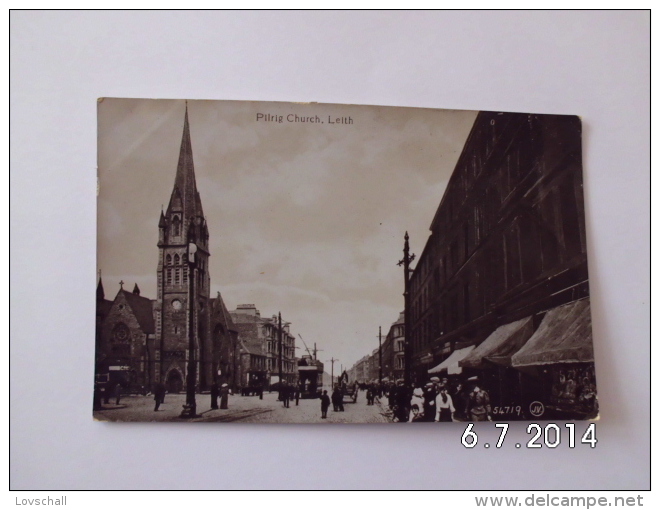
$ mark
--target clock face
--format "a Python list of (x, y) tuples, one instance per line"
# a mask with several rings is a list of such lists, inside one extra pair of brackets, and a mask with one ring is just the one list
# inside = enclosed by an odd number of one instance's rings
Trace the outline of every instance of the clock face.
[(181, 310), (182, 306), (182, 304), (180, 300), (176, 299), (172, 301), (172, 308), (175, 310)]

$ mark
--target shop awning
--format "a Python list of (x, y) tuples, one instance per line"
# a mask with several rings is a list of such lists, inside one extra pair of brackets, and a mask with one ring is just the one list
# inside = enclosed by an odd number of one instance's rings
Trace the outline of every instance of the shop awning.
[(450, 356), (441, 363), (427, 372), (431, 374), (439, 373), (444, 370), (447, 370), (448, 374), (459, 374), (463, 371), (458, 362), (468, 355), (476, 346), (470, 346), (464, 348), (455, 350)]
[(466, 368), (483, 368), (485, 365), (484, 360), (504, 366), (511, 366), (511, 356), (517, 352), (530, 338), (534, 333), (532, 317), (530, 317), (498, 327), (492, 334), (464, 358), (459, 362), (459, 366)]
[(588, 299), (575, 302), (561, 306), (547, 312), (539, 327), (529, 340), (511, 359), (514, 367), (563, 363), (594, 362), (591, 322), (590, 303)]

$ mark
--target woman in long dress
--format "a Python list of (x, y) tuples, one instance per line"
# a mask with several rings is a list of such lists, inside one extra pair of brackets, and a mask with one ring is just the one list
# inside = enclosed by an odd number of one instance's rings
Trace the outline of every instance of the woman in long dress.
[(446, 386), (441, 386), (440, 392), (436, 398), (436, 413), (435, 422), (451, 422), (454, 418), (455, 409), (453, 404), (452, 397), (448, 394)]
[(220, 402), (220, 409), (228, 409), (228, 398), (229, 392), (228, 383), (223, 383), (220, 392), (221, 401)]

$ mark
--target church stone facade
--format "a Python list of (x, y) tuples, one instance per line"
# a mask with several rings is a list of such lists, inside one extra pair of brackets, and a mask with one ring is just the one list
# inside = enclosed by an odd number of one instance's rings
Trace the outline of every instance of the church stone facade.
[[(220, 294), (210, 297), (209, 259), (210, 255), (209, 230), (196, 184), (187, 108), (186, 108), (181, 145), (174, 184), (167, 209), (161, 213), (158, 228), (157, 296), (154, 300), (142, 297), (136, 284), (132, 293), (121, 288), (112, 301), (106, 300), (101, 278), (97, 287), (96, 374), (98, 382), (120, 383), (128, 389), (148, 389), (162, 381), (171, 393), (185, 390), (189, 352), (189, 339), (192, 331), (195, 347), (193, 355), (197, 362), (196, 381), (198, 390), (206, 390), (215, 379), (236, 386), (238, 366), (238, 333)], [(191, 243), (197, 250), (190, 251)]]

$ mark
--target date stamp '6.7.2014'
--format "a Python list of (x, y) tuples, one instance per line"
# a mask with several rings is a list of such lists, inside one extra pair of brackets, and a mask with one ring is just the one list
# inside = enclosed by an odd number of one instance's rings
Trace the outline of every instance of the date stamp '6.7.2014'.
[[(549, 423), (544, 426), (534, 423), (530, 423), (527, 428), (527, 433), (531, 436), (524, 446), (527, 448), (557, 448), (562, 443), (562, 435), (567, 436), (568, 444), (569, 448), (576, 448), (576, 427), (575, 423), (565, 423), (563, 427), (567, 430), (562, 434), (562, 429), (559, 424)], [(461, 437), (461, 442), (464, 447), (470, 449), (475, 448), (479, 443), (479, 439), (477, 434), (473, 429), (474, 423), (468, 423)], [(590, 423), (579, 440), (580, 444), (585, 444), (594, 449), (598, 441), (596, 437), (596, 423)], [(495, 427), (500, 429), (500, 434), (494, 448), (502, 448), (504, 444), (509, 425), (508, 423), (495, 423)], [(483, 447), (487, 449), (491, 447), (490, 443), (484, 442)], [(514, 448), (521, 448), (523, 444), (516, 442)]]

